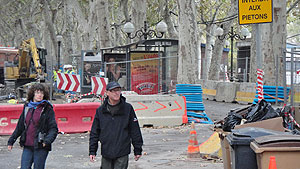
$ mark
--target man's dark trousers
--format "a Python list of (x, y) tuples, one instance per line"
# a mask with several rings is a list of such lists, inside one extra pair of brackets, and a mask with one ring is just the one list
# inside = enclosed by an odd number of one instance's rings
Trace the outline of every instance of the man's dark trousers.
[(114, 159), (112, 159), (106, 158), (102, 156), (101, 165), (100, 169), (127, 169), (128, 167), (128, 155), (127, 155)]

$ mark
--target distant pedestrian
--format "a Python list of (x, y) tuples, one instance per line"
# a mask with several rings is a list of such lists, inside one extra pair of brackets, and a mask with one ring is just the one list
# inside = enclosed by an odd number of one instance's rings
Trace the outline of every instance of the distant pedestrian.
[(55, 120), (55, 116), (52, 105), (48, 102), (49, 98), (49, 91), (43, 84), (37, 83), (30, 87), (27, 96), (27, 102), (24, 106), (23, 111), (19, 118), (16, 128), (11, 136), (8, 141), (8, 150), (12, 150), (14, 144), (18, 137), (20, 137), (20, 145), (23, 149), (21, 161), (21, 169), (31, 169), (32, 164), (34, 164), (34, 169), (44, 169), (46, 161), (49, 151), (51, 151), (51, 145), (57, 137), (58, 131), (57, 124)]
[(58, 73), (62, 73), (61, 69), (58, 69), (57, 65), (53, 71), (53, 85), (55, 92), (58, 92), (59, 91), (59, 93), (62, 93), (61, 90), (58, 90), (57, 87), (57, 78), (58, 74), (57, 76)]
[(76, 74), (75, 71), (76, 70), (74, 70), (72, 65), (65, 65), (65, 69), (64, 73), (67, 74)]
[(126, 98), (121, 95), (121, 86), (116, 82), (111, 82), (106, 86), (106, 91), (107, 97), (102, 105), (97, 109), (91, 130), (89, 144), (89, 149), (90, 161), (94, 162), (98, 147), (98, 141), (102, 142), (101, 143), (101, 153), (102, 157), (101, 164), (101, 169), (127, 169), (128, 165), (128, 157), (130, 153), (131, 149), (131, 144), (133, 144), (134, 150), (135, 159), (136, 161), (141, 157), (143, 141), (137, 117), (133, 108), (132, 105), (126, 102)]

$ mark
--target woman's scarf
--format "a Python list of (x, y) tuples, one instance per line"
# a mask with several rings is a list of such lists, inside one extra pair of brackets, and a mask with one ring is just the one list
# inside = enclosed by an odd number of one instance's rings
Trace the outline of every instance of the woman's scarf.
[(46, 100), (41, 100), (43, 101), (37, 102), (30, 101), (27, 106), (27, 107), (31, 108), (35, 108), (40, 104), (44, 102), (50, 103)]

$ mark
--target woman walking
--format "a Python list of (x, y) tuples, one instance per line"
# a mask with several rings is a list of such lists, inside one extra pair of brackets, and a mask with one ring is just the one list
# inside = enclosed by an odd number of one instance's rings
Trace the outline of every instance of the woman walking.
[(56, 124), (54, 111), (52, 106), (49, 102), (49, 91), (43, 84), (37, 83), (30, 87), (27, 96), (27, 102), (24, 106), (23, 111), (19, 118), (18, 123), (12, 135), (8, 141), (8, 150), (12, 150), (14, 144), (18, 137), (20, 137), (20, 146), (23, 147), (23, 151), (21, 161), (21, 169), (31, 169), (32, 164), (34, 164), (34, 169), (44, 169), (46, 161), (49, 151), (51, 151), (51, 145), (54, 141), (58, 133), (57, 122)]

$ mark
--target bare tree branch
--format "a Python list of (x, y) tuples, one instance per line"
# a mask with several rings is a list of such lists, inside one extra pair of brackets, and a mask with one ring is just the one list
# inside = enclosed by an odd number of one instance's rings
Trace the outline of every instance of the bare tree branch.
[(291, 6), (287, 11), (286, 14), (290, 14), (289, 13), (293, 8), (297, 6), (297, 5), (300, 1), (300, 0), (298, 0), (292, 5)]

